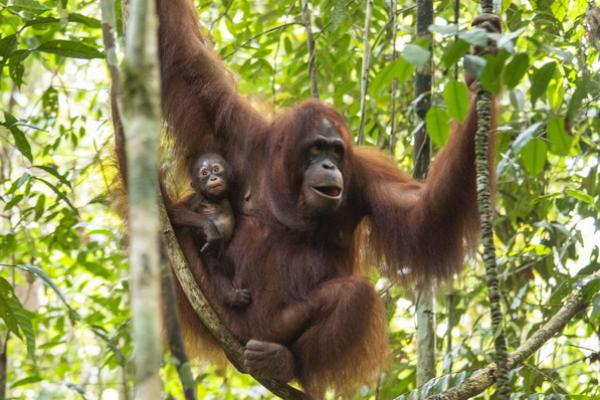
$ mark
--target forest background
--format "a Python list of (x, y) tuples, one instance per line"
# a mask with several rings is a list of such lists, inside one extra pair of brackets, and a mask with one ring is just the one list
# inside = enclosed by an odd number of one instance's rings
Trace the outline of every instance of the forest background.
[[(470, 46), (482, 43), (482, 34), (466, 32), (477, 13), (477, 2), (435, 1), (431, 48), (415, 35), (416, 4), (412, 1), (325, 0), (309, 2), (314, 46), (315, 73), (310, 74), (304, 2), (290, 0), (195, 2), (217, 51), (237, 75), (240, 89), (267, 112), (275, 112), (318, 91), (321, 99), (339, 108), (358, 138), (364, 103), (364, 142), (389, 151), (401, 167), (412, 172), (414, 134), (424, 123), (435, 151), (446, 142), (450, 122), (463, 120), (469, 95), (462, 81), (463, 66), (480, 74), (482, 85), (492, 92), (501, 92), (497, 151), (496, 244), (509, 351), (517, 347), (561, 306), (571, 291), (598, 269), (600, 192), (598, 168), (600, 149), (600, 10), (588, 1), (572, 0), (502, 1), (498, 10), (505, 24), (500, 56), (484, 62), (466, 55)], [(6, 388), (5, 398), (50, 399), (131, 399), (133, 380), (128, 274), (123, 222), (116, 216), (108, 191), (115, 176), (109, 104), (109, 81), (102, 42), (100, 3), (96, 1), (0, 0), (0, 153), (0, 392)], [(600, 281), (585, 285), (585, 295), (592, 305), (511, 374), (514, 399), (548, 398), (591, 399), (600, 398)], [(493, 341), (484, 270), (478, 258), (468, 260), (463, 275), (435, 291), (436, 379), (420, 390), (435, 391), (461, 381), (473, 371), (492, 362)], [(387, 304), (393, 360), (377, 385), (362, 388), (357, 398), (392, 398), (416, 390), (415, 291), (395, 286), (375, 274), (370, 277)], [(203, 364), (194, 366), (199, 398), (231, 399), (268, 397), (268, 393), (249, 376)], [(433, 75), (431, 107), (424, 121), (417, 117), (413, 76), (431, 60)], [(162, 372), (165, 396), (183, 396), (176, 372), (167, 354)], [(118, 30), (118, 50), (123, 51), (123, 31)], [(364, 69), (364, 54), (371, 56)], [(368, 86), (361, 86), (366, 71)], [(370, 8), (368, 30), (364, 22)], [(458, 4), (458, 26), (454, 23)]]

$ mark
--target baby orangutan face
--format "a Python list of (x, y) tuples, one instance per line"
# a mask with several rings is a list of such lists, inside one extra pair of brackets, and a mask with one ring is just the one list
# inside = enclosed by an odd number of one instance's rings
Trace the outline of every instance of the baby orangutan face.
[(193, 166), (192, 173), (192, 187), (203, 196), (212, 200), (219, 200), (226, 196), (230, 179), (231, 168), (221, 156), (211, 153), (200, 156)]

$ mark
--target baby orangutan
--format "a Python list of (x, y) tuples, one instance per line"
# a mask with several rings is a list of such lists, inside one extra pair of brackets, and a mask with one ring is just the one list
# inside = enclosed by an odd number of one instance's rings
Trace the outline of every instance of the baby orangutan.
[(192, 179), (191, 184), (195, 192), (181, 202), (169, 207), (169, 214), (172, 224), (190, 228), (204, 265), (209, 274), (218, 274), (227, 280), (225, 285), (228, 289), (224, 296), (226, 305), (236, 308), (245, 308), (250, 304), (251, 300), (250, 292), (246, 289), (240, 289), (234, 288), (231, 282), (233, 277), (220, 263), (224, 249), (231, 239), (235, 225), (234, 216), (228, 197), (229, 186), (233, 179), (231, 167), (219, 154), (207, 153), (198, 157), (192, 167), (191, 175)]

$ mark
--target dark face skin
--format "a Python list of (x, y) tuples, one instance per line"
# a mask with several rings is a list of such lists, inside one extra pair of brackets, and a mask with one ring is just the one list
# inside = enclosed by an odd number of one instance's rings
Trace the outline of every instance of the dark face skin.
[(305, 215), (310, 217), (330, 215), (339, 207), (343, 199), (344, 181), (343, 176), (340, 170), (345, 153), (345, 145), (338, 132), (327, 119), (323, 119), (320, 124), (315, 134), (307, 144), (305, 151), (307, 162), (301, 192), (301, 201)]
[(200, 156), (194, 165), (192, 171), (192, 187), (202, 195), (211, 200), (219, 200), (225, 197), (228, 189), (230, 167), (223, 158), (216, 154), (209, 153)]

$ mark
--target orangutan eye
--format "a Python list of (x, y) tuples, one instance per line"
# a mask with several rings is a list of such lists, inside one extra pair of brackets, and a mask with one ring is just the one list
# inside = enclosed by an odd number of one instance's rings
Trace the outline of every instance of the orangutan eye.
[(222, 166), (218, 164), (215, 164), (212, 169), (212, 172), (215, 173), (220, 173), (222, 170)]
[(206, 168), (202, 168), (200, 171), (201, 176), (205, 177), (205, 176), (209, 175), (209, 170)]
[(313, 144), (309, 149), (309, 154), (314, 157), (315, 156), (319, 155), (321, 151), (321, 145), (319, 144)]
[(344, 147), (341, 145), (335, 145), (333, 148), (333, 153), (335, 158), (339, 161), (341, 161), (344, 155)]

